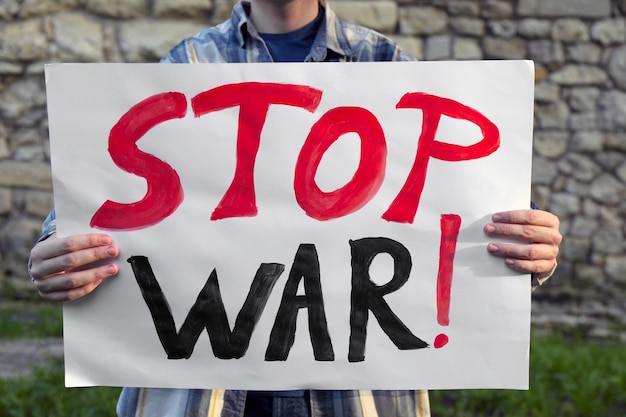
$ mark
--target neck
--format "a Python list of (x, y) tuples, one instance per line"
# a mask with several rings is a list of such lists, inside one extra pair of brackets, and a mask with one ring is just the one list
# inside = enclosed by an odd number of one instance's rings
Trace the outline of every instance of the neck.
[(250, 18), (259, 33), (287, 33), (301, 28), (311, 22), (317, 17), (319, 10), (318, 0), (251, 0)]

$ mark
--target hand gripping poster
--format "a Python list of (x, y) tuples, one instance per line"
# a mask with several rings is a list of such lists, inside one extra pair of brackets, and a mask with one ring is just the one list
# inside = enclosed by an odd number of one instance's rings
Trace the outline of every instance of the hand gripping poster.
[(52, 169), (58, 236), (107, 232), (119, 248), (118, 272), (87, 296), (64, 305), (66, 386), (94, 385), (267, 390), (292, 389), (362, 389), (527, 388), (530, 320), (530, 280), (487, 252), (488, 237), (482, 231), (494, 212), (530, 208), (534, 73), (532, 62), (522, 61), (329, 64), (54, 64), (46, 66)]

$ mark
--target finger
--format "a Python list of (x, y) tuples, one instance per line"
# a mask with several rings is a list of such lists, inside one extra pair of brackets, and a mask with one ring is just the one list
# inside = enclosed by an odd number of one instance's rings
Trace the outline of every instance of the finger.
[(511, 258), (505, 258), (505, 264), (509, 267), (517, 271), (533, 274), (541, 274), (550, 271), (554, 268), (555, 264), (555, 260), (527, 260)]
[(82, 297), (94, 291), (104, 280), (99, 280), (80, 287), (75, 288), (68, 290), (45, 293), (40, 291), (40, 295), (44, 300), (57, 302), (72, 301)]
[(104, 234), (92, 234), (76, 235), (67, 237), (59, 238), (55, 235), (37, 244), (31, 251), (31, 258), (34, 262), (52, 258), (65, 254), (91, 248), (102, 246), (108, 246), (112, 244), (112, 240), (111, 236)]
[(546, 260), (551, 262), (558, 256), (558, 247), (546, 244), (518, 244), (498, 242), (492, 242), (487, 245), (488, 252), (499, 257), (521, 260), (528, 260), (532, 261), (537, 260)]
[(92, 286), (93, 284), (102, 282), (105, 279), (118, 273), (118, 267), (114, 264), (109, 264), (74, 272), (71, 272), (34, 280), (34, 284), (41, 294), (48, 294), (68, 292), (84, 287)]
[(33, 260), (31, 268), (31, 276), (36, 280), (76, 270), (95, 263), (104, 261), (115, 258), (119, 255), (119, 248), (115, 245), (101, 246), (70, 252), (58, 256), (42, 260)]
[(484, 230), (487, 235), (494, 237), (514, 239), (537, 243), (543, 243), (558, 246), (562, 239), (562, 237), (558, 230), (554, 228), (534, 225), (509, 223), (490, 223), (485, 226)]
[(559, 225), (559, 221), (558, 217), (551, 213), (541, 210), (524, 209), (526, 210), (516, 210), (494, 213), (492, 217), (492, 221), (498, 223), (510, 223), (524, 225), (530, 225), (541, 226), (558, 229)]

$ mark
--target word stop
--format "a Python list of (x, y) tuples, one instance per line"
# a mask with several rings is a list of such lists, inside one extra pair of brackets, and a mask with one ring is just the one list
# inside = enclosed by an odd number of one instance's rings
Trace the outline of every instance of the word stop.
[[(362, 107), (336, 107), (327, 111), (313, 124), (299, 153), (294, 169), (294, 192), (297, 203), (307, 216), (322, 221), (342, 217), (358, 211), (376, 195), (383, 182), (387, 159), (387, 143), (382, 126), (374, 114)], [(129, 204), (107, 200), (94, 214), (90, 223), (92, 227), (107, 230), (135, 230), (152, 226), (173, 214), (185, 198), (178, 172), (166, 162), (139, 149), (136, 142), (158, 124), (187, 116), (187, 96), (178, 92), (166, 92), (149, 97), (130, 108), (111, 129), (109, 137), (109, 153), (115, 164), (126, 172), (145, 178), (147, 185), (146, 195), (140, 200)], [(422, 112), (422, 127), (413, 165), (400, 191), (381, 217), (388, 222), (412, 223), (418, 208), (430, 158), (453, 162), (482, 158), (491, 154), (500, 147), (499, 131), (496, 125), (476, 110), (453, 100), (420, 92), (408, 92), (397, 102), (396, 109), (416, 109)], [(191, 99), (191, 107), (195, 117), (239, 106), (236, 164), (233, 180), (211, 215), (212, 220), (236, 217), (251, 217), (257, 215), (254, 174), (256, 157), (261, 145), (261, 134), (270, 106), (279, 105), (298, 107), (312, 113), (317, 109), (322, 97), (323, 91), (304, 85), (250, 82), (223, 85), (200, 93)], [(361, 144), (359, 164), (352, 178), (343, 187), (324, 193), (315, 182), (315, 175), (325, 153), (339, 138), (348, 133), (357, 133)], [(483, 136), (477, 143), (465, 146), (435, 140), (441, 116), (469, 121), (479, 127)]]

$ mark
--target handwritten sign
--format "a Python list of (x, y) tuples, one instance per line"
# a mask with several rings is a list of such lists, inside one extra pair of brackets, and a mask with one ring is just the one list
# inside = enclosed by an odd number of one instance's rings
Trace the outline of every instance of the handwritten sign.
[(530, 309), (529, 278), (509, 269), (485, 251), (488, 239), (481, 230), (493, 212), (529, 207), (533, 104), (533, 64), (523, 61), (409, 63), (164, 65), (160, 64), (60, 64), (46, 66), (53, 176), (59, 235), (109, 232), (120, 248), (119, 273), (87, 297), (64, 306), (67, 386), (109, 385), (120, 386), (269, 389), (317, 388), (322, 389), (527, 388)]

